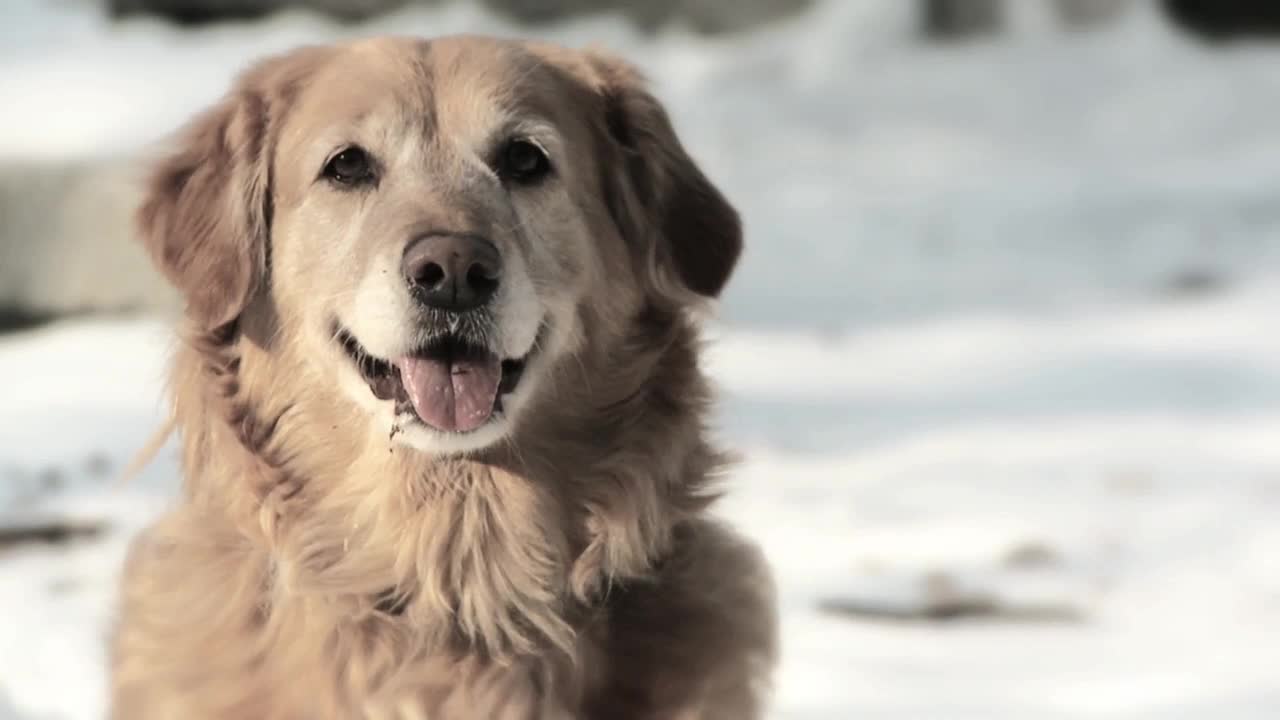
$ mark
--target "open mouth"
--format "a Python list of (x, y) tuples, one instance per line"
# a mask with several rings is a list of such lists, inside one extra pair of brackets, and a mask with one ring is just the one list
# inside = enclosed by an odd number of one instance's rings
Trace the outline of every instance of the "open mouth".
[(368, 353), (349, 331), (337, 325), (335, 336), (366, 382), (376, 399), (394, 401), (396, 414), (410, 414), (419, 421), (439, 431), (465, 433), (478, 429), (502, 413), (502, 398), (517, 388), (531, 352), (519, 359), (501, 359), (489, 349), (454, 334), (445, 334), (407, 355), (392, 359), (382, 359)]

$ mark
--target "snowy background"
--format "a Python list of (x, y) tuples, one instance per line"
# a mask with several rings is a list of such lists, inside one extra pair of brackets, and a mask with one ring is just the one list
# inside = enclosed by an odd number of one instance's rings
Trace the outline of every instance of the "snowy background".
[[(1148, 3), (1134, 2), (1115, 23), (1083, 33), (1058, 29), (1041, 2), (1018, 2), (1010, 31), (994, 39), (937, 46), (919, 41), (909, 3), (898, 0), (829, 0), (804, 15), (749, 34), (705, 38), (675, 29), (650, 37), (609, 16), (538, 29), (538, 35), (571, 44), (605, 43), (647, 68), (689, 147), (745, 214), (749, 248), (715, 325), (711, 367), (723, 390), (720, 433), (746, 455), (722, 512), (765, 546), (780, 584), (784, 649), (771, 717), (781, 720), (960, 718), (1269, 719), (1280, 717), (1280, 210), (1280, 45), (1203, 46), (1172, 29)], [(0, 337), (0, 719), (89, 720), (104, 716), (104, 651), (119, 564), (129, 536), (171, 502), (177, 478), (173, 448), (127, 487), (114, 480), (164, 416), (159, 390), (170, 340), (164, 318), (136, 315), (69, 319)], [(305, 42), (381, 32), (531, 34), (469, 5), (407, 10), (354, 27), (295, 12), (260, 22), (181, 31), (152, 20), (108, 23), (88, 1), (6, 0), (0, 41), (0, 165), (132, 154), (223, 92), (232, 74), (255, 56)], [(62, 537), (16, 542), (44, 525), (63, 527)]]

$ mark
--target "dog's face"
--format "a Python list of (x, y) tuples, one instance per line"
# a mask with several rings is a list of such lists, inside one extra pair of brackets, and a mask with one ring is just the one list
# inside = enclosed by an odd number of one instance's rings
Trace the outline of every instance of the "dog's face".
[(573, 86), (523, 55), (505, 47), (443, 42), (432, 46), (392, 43), (357, 46), (316, 72), (284, 127), (277, 153), (274, 283), (283, 318), (297, 318), (315, 357), (336, 361), (334, 371), (352, 400), (397, 424), (402, 440), (426, 450), (463, 450), (485, 445), (502, 436), (554, 358), (570, 351), (574, 310), (608, 253), (623, 249), (617, 237), (598, 237), (591, 224), (592, 168), (580, 151), (592, 146), (590, 128), (556, 99), (572, 101)]
[(382, 39), (342, 47), (306, 49), (266, 62), (248, 73), (232, 97), (193, 124), (182, 151), (161, 166), (140, 216), (145, 240), (162, 268), (186, 295), (192, 320), (209, 330), (234, 322), (255, 307), (270, 307), (274, 336), (287, 339), (313, 370), (402, 442), (427, 452), (452, 453), (481, 449), (509, 435), (550, 374), (588, 342), (609, 341), (583, 336), (584, 308), (624, 323), (648, 305), (685, 305), (720, 292), (741, 249), (737, 216), (682, 150), (663, 111), (628, 67), (610, 58), (541, 46), (476, 38), (434, 40)]

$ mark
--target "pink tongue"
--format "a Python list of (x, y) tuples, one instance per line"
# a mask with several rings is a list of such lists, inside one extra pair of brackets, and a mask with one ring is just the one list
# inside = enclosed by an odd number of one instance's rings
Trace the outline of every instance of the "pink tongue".
[(492, 416), (501, 374), (500, 362), (496, 356), (490, 355), (483, 358), (458, 358), (453, 360), (406, 357), (395, 361), (400, 370), (402, 382), (416, 412), (422, 421), (440, 430), (465, 432), (473, 430), (484, 424)]

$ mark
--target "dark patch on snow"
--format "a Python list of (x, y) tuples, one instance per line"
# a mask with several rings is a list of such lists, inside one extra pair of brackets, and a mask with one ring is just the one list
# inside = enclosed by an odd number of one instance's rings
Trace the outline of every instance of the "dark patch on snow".
[(43, 545), (61, 545), (82, 540), (92, 540), (102, 535), (108, 527), (104, 520), (93, 520), (61, 518), (18, 517), (4, 519), (0, 517), (0, 551), (9, 550), (19, 546), (32, 544)]

